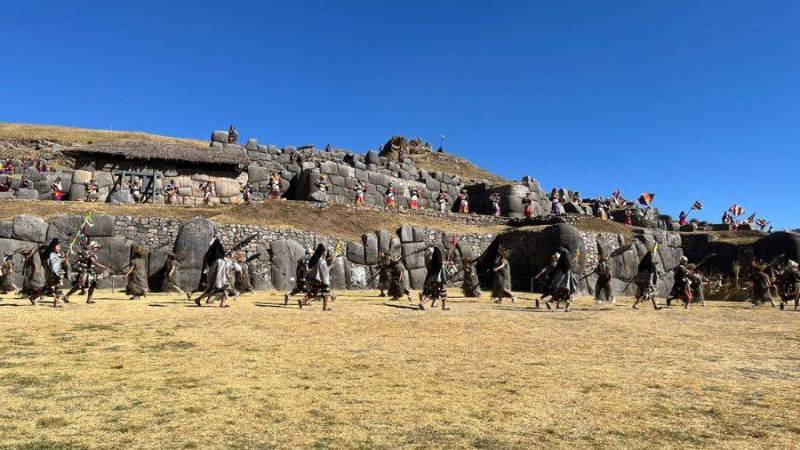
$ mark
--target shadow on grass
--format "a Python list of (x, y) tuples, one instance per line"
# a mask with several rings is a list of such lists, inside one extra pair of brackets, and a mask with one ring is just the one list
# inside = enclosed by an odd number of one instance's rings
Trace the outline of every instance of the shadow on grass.
[(412, 305), (407, 304), (387, 303), (380, 303), (380, 305), (386, 306), (399, 309), (417, 310), (418, 312), (419, 308), (417, 305), (410, 304)]
[(291, 302), (287, 305), (274, 303), (254, 302), (253, 305), (257, 307), (275, 308), (282, 309), (299, 309), (297, 306), (297, 302)]

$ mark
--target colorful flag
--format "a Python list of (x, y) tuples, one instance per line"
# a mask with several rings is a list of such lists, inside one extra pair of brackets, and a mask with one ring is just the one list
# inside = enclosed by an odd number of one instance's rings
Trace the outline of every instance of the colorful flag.
[(759, 227), (763, 229), (764, 228), (769, 224), (769, 222), (762, 218), (763, 219), (758, 219), (756, 222)]
[(639, 196), (638, 202), (643, 205), (648, 206), (652, 203), (653, 199), (654, 199), (655, 193), (644, 193)]
[(744, 208), (737, 204), (733, 204), (729, 209), (729, 210), (734, 216), (738, 216), (743, 215), (745, 211)]
[(698, 211), (703, 209), (703, 206), (701, 202), (699, 201), (695, 201), (691, 209), (695, 210), (699, 210)]
[(748, 217), (746, 221), (748, 224), (752, 224), (755, 220), (756, 216), (756, 214), (754, 213)]

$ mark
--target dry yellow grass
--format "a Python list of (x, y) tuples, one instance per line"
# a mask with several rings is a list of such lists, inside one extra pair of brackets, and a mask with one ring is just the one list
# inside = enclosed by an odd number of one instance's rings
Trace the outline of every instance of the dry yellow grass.
[(536, 447), (691, 448), (796, 447), (800, 434), (796, 416), (800, 406), (798, 336), (800, 314), (769, 309), (750, 310), (738, 303), (713, 303), (707, 308), (632, 311), (626, 298), (621, 306), (597, 306), (583, 298), (573, 313), (550, 313), (528, 309), (529, 303), (495, 305), (486, 300), (454, 299), (450, 312), (411, 310), (371, 296), (375, 293), (341, 293), (331, 313), (323, 313), (318, 303), (305, 310), (284, 306), (277, 292), (243, 297), (229, 309), (190, 307), (178, 297), (152, 296), (140, 301), (124, 301), (120, 295), (102, 291), (95, 306), (72, 302), (62, 310), (5, 297), (0, 308), (0, 448), (532, 448)]
[(425, 169), (429, 171), (439, 171), (458, 176), (464, 181), (485, 179), (492, 185), (506, 184), (509, 181), (478, 166), (465, 159), (453, 154), (432, 152), (428, 153), (410, 155), (417, 167)]
[(173, 142), (208, 147), (208, 141), (170, 137), (141, 132), (100, 130), (48, 125), (11, 123), (0, 122), (0, 139), (5, 139), (25, 141), (36, 140), (47, 140), (65, 145), (76, 144), (85, 144), (90, 141), (95, 143), (130, 139), (164, 142)]

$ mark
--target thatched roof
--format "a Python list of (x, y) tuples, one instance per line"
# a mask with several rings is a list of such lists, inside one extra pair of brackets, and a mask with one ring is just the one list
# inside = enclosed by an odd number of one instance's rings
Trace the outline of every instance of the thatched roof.
[(245, 150), (240, 147), (228, 148), (205, 148), (190, 144), (167, 142), (159, 142), (132, 140), (121, 140), (119, 141), (95, 143), (83, 146), (75, 146), (64, 149), (63, 153), (69, 155), (97, 155), (114, 156), (129, 159), (168, 161), (208, 165), (226, 165), (237, 166), (247, 164), (249, 160), (246, 155)]

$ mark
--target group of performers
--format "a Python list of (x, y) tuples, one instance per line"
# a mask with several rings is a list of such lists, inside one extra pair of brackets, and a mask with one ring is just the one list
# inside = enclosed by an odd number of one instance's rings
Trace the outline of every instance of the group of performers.
[[(5, 255), (0, 266), (0, 293), (16, 292), (34, 304), (42, 297), (52, 297), (54, 307), (60, 307), (78, 292), (86, 296), (86, 303), (94, 303), (93, 296), (100, 280), (109, 276), (112, 269), (98, 260), (98, 251), (103, 247), (95, 241), (79, 242), (79, 249), (65, 251), (59, 239), (54, 239), (40, 249), (29, 247)], [(252, 236), (226, 252), (219, 238), (212, 241), (204, 259), (199, 286), (195, 289), (183, 290), (178, 279), (179, 263), (174, 253), (168, 254), (163, 273), (162, 291), (180, 292), (198, 306), (219, 302), (220, 307), (230, 307), (229, 299), (237, 299), (241, 292), (254, 292), (248, 263), (260, 255), (247, 258), (241, 249), (256, 237)], [(598, 303), (616, 303), (612, 286), (613, 272), (608, 255), (600, 254), (596, 266), (579, 280), (572, 269), (581, 253), (561, 247), (553, 253), (548, 263), (533, 279), (542, 281), (542, 295), (534, 300), (534, 307), (539, 308), (542, 300), (547, 308), (568, 311), (581, 280), (595, 274), (594, 296)], [(418, 250), (425, 253), (426, 276), (418, 300), (418, 308), (433, 307), (439, 302), (443, 310), (448, 310), (448, 287), (459, 281), (463, 297), (480, 298), (481, 292), (477, 264), (481, 257), (471, 258), (465, 255), (456, 258), (454, 245), (445, 253), (438, 245)], [(750, 299), (755, 307), (768, 302), (775, 308), (778, 297), (781, 310), (790, 302), (794, 302), (794, 309), (800, 308), (800, 269), (797, 262), (784, 258), (779, 258), (768, 264), (753, 260)], [(312, 300), (321, 299), (323, 310), (328, 311), (336, 297), (332, 289), (330, 268), (340, 251), (330, 251), (320, 243), (312, 252), (309, 248), (297, 262), (295, 273), (295, 287), (283, 297), (287, 306), (290, 298), (302, 294), (297, 302), (300, 309), (309, 306)], [(387, 296), (395, 301), (404, 297), (413, 302), (406, 268), (401, 255), (395, 250), (380, 253), (377, 264), (370, 265), (374, 275), (365, 283), (370, 286), (376, 278), (381, 297)], [(668, 307), (676, 299), (687, 309), (694, 302), (705, 307), (704, 286), (707, 281), (699, 269), (699, 264), (690, 264), (686, 257), (682, 257), (672, 271), (674, 282), (665, 303)], [(657, 301), (659, 275), (657, 245), (653, 245), (639, 262), (636, 276), (628, 283), (636, 286), (634, 310), (647, 301), (657, 310), (662, 308)], [(147, 250), (142, 247), (134, 247), (129, 265), (122, 272), (127, 280), (125, 293), (133, 300), (148, 294)], [(505, 249), (499, 248), (488, 273), (493, 277), (492, 299), (499, 304), (508, 298), (514, 304), (517, 299), (511, 288), (511, 267)], [(17, 253), (23, 258), (23, 281), (21, 289), (15, 286), (13, 258)], [(65, 295), (63, 288), (66, 280), (72, 280), (71, 288)]]

